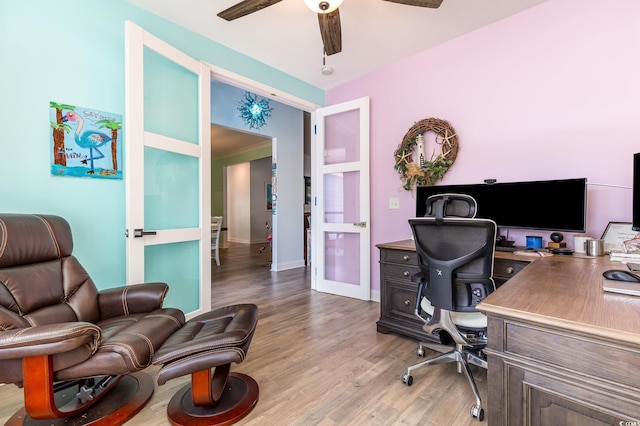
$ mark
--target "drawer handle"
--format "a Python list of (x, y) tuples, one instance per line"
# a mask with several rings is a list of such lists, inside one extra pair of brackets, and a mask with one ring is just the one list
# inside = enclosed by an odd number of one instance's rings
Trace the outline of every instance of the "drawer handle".
[(409, 255), (404, 255), (403, 258), (404, 261), (409, 261), (410, 259)]
[(410, 300), (405, 300), (404, 302), (405, 306), (410, 306), (411, 304)]
[(506, 268), (506, 273), (509, 274), (513, 274), (515, 271), (513, 267), (510, 266)]
[(408, 271), (404, 271), (403, 274), (404, 277), (408, 277), (410, 276), (410, 272)]

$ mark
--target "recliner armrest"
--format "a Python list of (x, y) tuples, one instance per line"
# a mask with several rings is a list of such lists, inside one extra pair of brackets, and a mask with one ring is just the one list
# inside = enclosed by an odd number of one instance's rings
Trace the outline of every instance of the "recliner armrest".
[(86, 322), (69, 322), (7, 330), (0, 332), (0, 360), (49, 355), (68, 352), (81, 346), (89, 344), (93, 353), (97, 348), (102, 335), (99, 326)]
[(128, 315), (138, 313), (146, 313), (161, 308), (169, 287), (166, 283), (146, 283), (124, 286), (103, 290), (98, 293), (98, 302), (102, 320), (124, 315)]

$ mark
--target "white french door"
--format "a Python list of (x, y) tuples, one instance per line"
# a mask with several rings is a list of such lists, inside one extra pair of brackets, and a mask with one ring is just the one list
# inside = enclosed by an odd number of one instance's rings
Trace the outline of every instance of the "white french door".
[(126, 195), (127, 261), (127, 284), (157, 281), (169, 283), (170, 289), (164, 305), (182, 309), (190, 317), (211, 309), (210, 189), (210, 69), (206, 66), (145, 31), (131, 22), (127, 22), (125, 28), (125, 66), (126, 102), (125, 125), (126, 161), (125, 167)]
[(316, 129), (312, 178), (312, 187), (315, 195), (312, 201), (312, 287), (319, 291), (370, 301), (370, 224), (369, 179), (369, 97), (359, 99), (318, 109), (313, 114)]

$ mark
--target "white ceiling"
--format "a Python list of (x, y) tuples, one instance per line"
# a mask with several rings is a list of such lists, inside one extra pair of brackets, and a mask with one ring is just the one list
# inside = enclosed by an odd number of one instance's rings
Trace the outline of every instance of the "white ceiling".
[(235, 4), (241, 0), (126, 0), (130, 3), (222, 44), (324, 90), (330, 89), (376, 69), (427, 49), (546, 1), (542, 0), (444, 0), (440, 8), (434, 9), (404, 5), (381, 0), (345, 0), (339, 9), (342, 29), (342, 52), (326, 58), (326, 63), (336, 71), (328, 77), (321, 74), (323, 48), (316, 14), (305, 5), (303, 0), (283, 0), (271, 6), (230, 22), (218, 17), (218, 13)]
[[(322, 89), (326, 90), (342, 84), (376, 69), (425, 50), (539, 4), (548, 0), (444, 0), (438, 9), (423, 8), (398, 4), (380, 0), (345, 0), (340, 7), (342, 34), (342, 52), (326, 57), (326, 64), (336, 70), (330, 77), (321, 74), (323, 48), (316, 14), (306, 7), (303, 0), (286, 0), (230, 22), (218, 17), (218, 13), (235, 4), (241, 0), (126, 0), (132, 4)], [(212, 153), (216, 159), (268, 145), (271, 141), (258, 136), (212, 125)]]

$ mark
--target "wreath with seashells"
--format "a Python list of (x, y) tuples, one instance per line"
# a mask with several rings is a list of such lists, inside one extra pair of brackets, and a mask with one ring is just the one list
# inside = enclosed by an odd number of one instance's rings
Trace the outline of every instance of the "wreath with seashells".
[[(454, 162), (459, 148), (457, 136), (454, 129), (447, 121), (435, 118), (428, 118), (415, 123), (404, 136), (402, 142), (394, 153), (395, 163), (394, 169), (398, 171), (405, 190), (410, 191), (417, 185), (434, 185), (447, 171)], [(429, 131), (433, 131), (436, 135), (435, 142), (441, 146), (440, 154), (433, 152), (429, 161), (426, 160), (426, 154), (424, 134)], [(417, 151), (417, 162), (413, 161), (415, 151)]]

